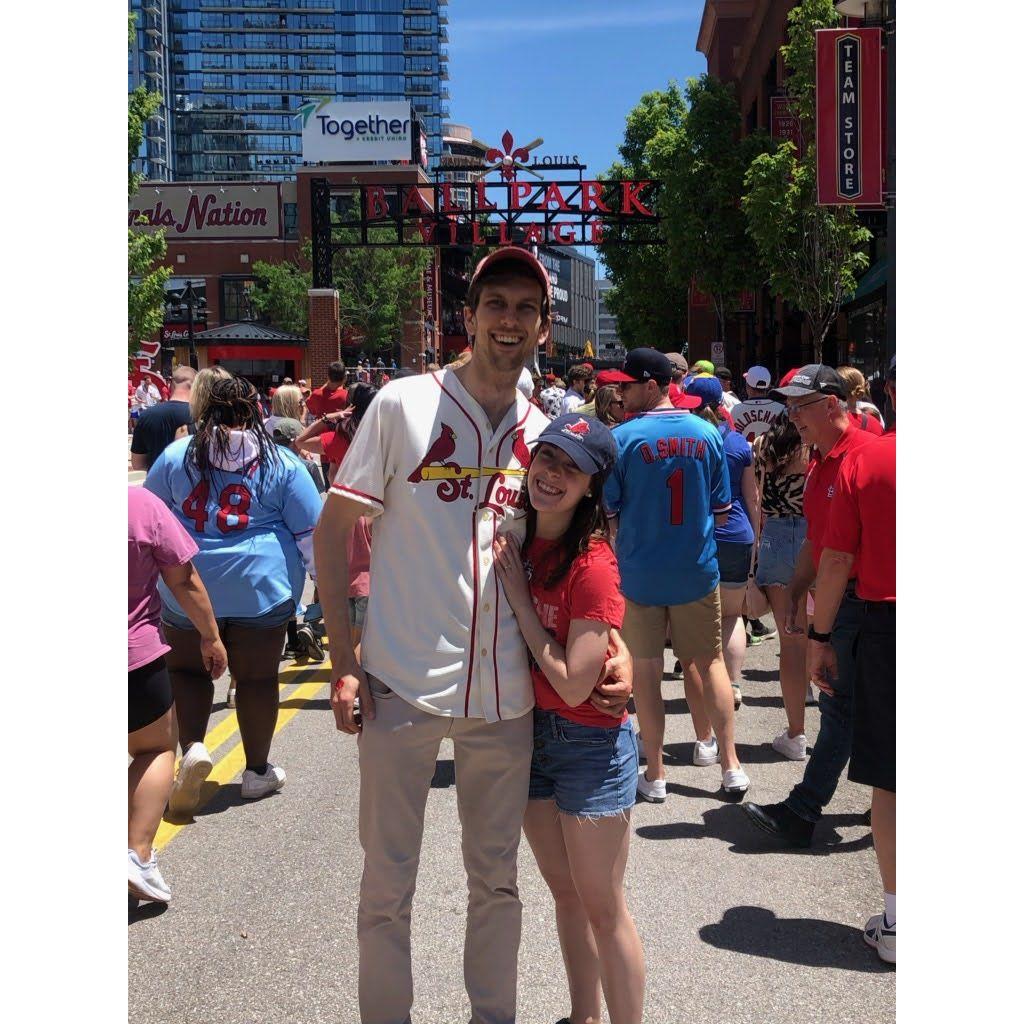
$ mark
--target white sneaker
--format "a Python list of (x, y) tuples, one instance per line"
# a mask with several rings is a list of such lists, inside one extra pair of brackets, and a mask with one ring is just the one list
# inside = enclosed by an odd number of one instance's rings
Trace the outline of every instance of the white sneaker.
[(785, 729), (772, 740), (772, 748), (786, 758), (796, 761), (802, 761), (806, 759), (807, 753), (807, 742), (805, 734), (800, 734), (795, 737), (790, 737)]
[(665, 802), (667, 794), (665, 779), (661, 779), (650, 781), (646, 779), (646, 774), (642, 772), (638, 776), (637, 795), (643, 800), (654, 803), (661, 803)]
[(204, 744), (196, 741), (189, 748), (181, 760), (168, 802), (168, 808), (171, 815), (175, 817), (189, 816), (197, 807), (202, 786), (212, 769), (212, 760)]
[(722, 778), (722, 787), (727, 794), (734, 795), (738, 794), (742, 795), (749, 789), (750, 783), (749, 779), (745, 772), (742, 768), (724, 770)]
[(720, 753), (716, 737), (713, 734), (711, 740), (707, 742), (696, 740), (694, 745), (692, 761), (695, 766), (704, 767), (719, 763)]
[(880, 959), (888, 963), (896, 964), (896, 932), (895, 925), (891, 928), (885, 927), (884, 915), (880, 914), (871, 917), (866, 923), (863, 934), (864, 940), (868, 945), (875, 949)]
[(140, 900), (169, 903), (172, 895), (157, 866), (155, 849), (151, 854), (149, 863), (142, 863), (134, 850), (128, 848), (128, 893)]
[(247, 769), (243, 772), (241, 787), (241, 797), (245, 799), (258, 799), (280, 790), (285, 783), (286, 775), (283, 769), (268, 763), (267, 769), (264, 775), (259, 775), (254, 771)]
[(738, 710), (742, 703), (742, 693), (739, 685), (733, 682), (732, 687), (734, 706), (734, 710)]

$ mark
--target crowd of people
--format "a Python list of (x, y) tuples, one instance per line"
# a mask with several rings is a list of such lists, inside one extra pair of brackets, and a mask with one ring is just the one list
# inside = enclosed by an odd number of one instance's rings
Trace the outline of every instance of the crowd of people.
[[(339, 731), (359, 736), (359, 830), (365, 856), (357, 921), (361, 1020), (393, 1024), (409, 1019), (413, 1002), (410, 921), (426, 804), (440, 743), (452, 739), (469, 899), (464, 970), (474, 1021), (514, 1021), (521, 910), (516, 879), (519, 838), (524, 833), (553, 899), (569, 990), (571, 1024), (607, 1015), (616, 1024), (642, 1020), (645, 957), (623, 888), (634, 802), (667, 800), (662, 686), (667, 646), (682, 679), (694, 732), (693, 764), (720, 770), (722, 799), (741, 802), (753, 783), (736, 755), (735, 726), (745, 648), (776, 633), (759, 620), (770, 609), (778, 631), (785, 724), (770, 743), (782, 757), (806, 763), (802, 779), (781, 804), (740, 803), (750, 820), (785, 844), (806, 846), (849, 761), (851, 780), (873, 788), (871, 815), (885, 908), (867, 922), (863, 936), (882, 959), (895, 964), (895, 437), (857, 370), (816, 364), (793, 369), (775, 387), (765, 366), (748, 368), (741, 399), (727, 369), (649, 348), (633, 349), (616, 371), (572, 365), (563, 379), (529, 371), (550, 327), (550, 284), (544, 267), (527, 251), (506, 246), (485, 257), (473, 272), (464, 313), (471, 349), (450, 366), (425, 373), (332, 365), (323, 387), (285, 381), (265, 403), (252, 384), (223, 370), (175, 371), (172, 392), (138, 415), (131, 449), (147, 472), (144, 487), (129, 490), (129, 893), (142, 900), (170, 900), (152, 845), (162, 813), (188, 818), (213, 764), (204, 744), (216, 677), (228, 668), (246, 760), (241, 796), (253, 800), (281, 790), (287, 775), (270, 761), (282, 647), (322, 660), (330, 644), (331, 704)], [(811, 681), (818, 690), (822, 725), (810, 756), (804, 730)], [(895, 415), (895, 358), (884, 388)], [(308, 576), (316, 585), (311, 606), (301, 604)]]

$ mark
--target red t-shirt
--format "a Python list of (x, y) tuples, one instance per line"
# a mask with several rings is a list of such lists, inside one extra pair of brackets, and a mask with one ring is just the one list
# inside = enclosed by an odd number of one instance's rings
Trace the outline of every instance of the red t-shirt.
[[(824, 546), (824, 537), (828, 524), (832, 500), (838, 475), (846, 456), (866, 445), (877, 443), (875, 436), (858, 428), (851, 422), (828, 454), (823, 458), (816, 448), (812, 453), (807, 471), (803, 502), (804, 515), (807, 521), (807, 539), (812, 542), (814, 563), (817, 568)], [(856, 577), (858, 566), (856, 561), (850, 573), (852, 579)]]
[(312, 391), (306, 402), (308, 410), (315, 416), (322, 416), (332, 412), (340, 411), (348, 405), (348, 394), (345, 388), (340, 384), (334, 384), (328, 383)]
[(350, 446), (350, 439), (340, 430), (326, 431), (320, 436), (324, 460), (336, 465), (341, 463)]
[[(534, 568), (530, 585), (534, 605), (541, 622), (559, 644), (566, 646), (571, 620), (577, 619), (601, 622), (621, 629), (626, 604), (619, 589), (620, 578), (615, 555), (607, 541), (593, 541), (589, 551), (577, 558), (566, 575), (551, 590), (542, 586), (547, 574), (557, 563), (557, 556), (550, 556), (558, 542), (534, 538), (527, 553), (527, 558)], [(552, 711), (571, 721), (590, 726), (616, 728), (628, 717), (625, 710), (621, 718), (614, 718), (600, 712), (586, 701), (577, 707), (569, 707), (551, 685), (531, 656), (531, 669), (536, 705), (542, 709)]]
[(860, 413), (850, 414), (850, 421), (857, 427), (875, 436), (882, 436), (884, 433), (884, 429), (879, 421), (871, 414), (866, 412)]
[(859, 563), (856, 592), (865, 601), (896, 601), (896, 436), (893, 431), (843, 461), (837, 480), (823, 546), (834, 550), (856, 555)]

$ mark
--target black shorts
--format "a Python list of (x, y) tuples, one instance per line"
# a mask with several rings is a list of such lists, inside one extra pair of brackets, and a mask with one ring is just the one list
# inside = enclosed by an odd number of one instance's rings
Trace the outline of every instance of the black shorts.
[(895, 602), (865, 602), (864, 616), (855, 649), (856, 664), (853, 743), (848, 776), (851, 781), (892, 792), (896, 792), (896, 611)]
[(745, 587), (751, 570), (753, 545), (734, 542), (717, 541), (717, 554), (721, 586), (728, 588), (734, 588)]
[(155, 660), (128, 672), (128, 733), (134, 732), (151, 724), (161, 718), (173, 705), (173, 696), (164, 657), (162, 655)]

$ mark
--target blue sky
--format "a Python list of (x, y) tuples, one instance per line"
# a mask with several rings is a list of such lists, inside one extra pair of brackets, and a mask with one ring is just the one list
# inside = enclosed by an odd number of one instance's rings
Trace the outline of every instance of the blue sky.
[(665, 87), (672, 77), (680, 83), (707, 70), (705, 57), (694, 49), (704, 0), (606, 0), (600, 2), (581, 0), (449, 0), (450, 120), (471, 126), (476, 137), (500, 147), (500, 137), (507, 127), (519, 144), (541, 137), (546, 141), (534, 153), (578, 155), (590, 173), (602, 172), (617, 158), (626, 116), (644, 92)]

